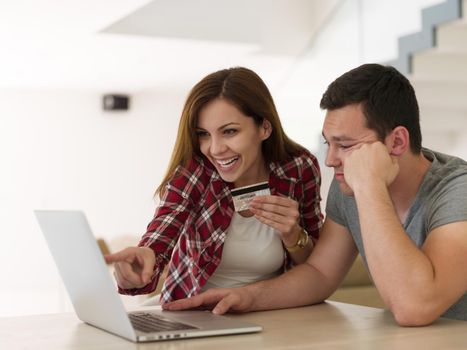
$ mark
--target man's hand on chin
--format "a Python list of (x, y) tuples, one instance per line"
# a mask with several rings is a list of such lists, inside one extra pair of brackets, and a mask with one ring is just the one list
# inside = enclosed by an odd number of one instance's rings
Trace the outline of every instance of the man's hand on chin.
[(382, 143), (378, 141), (371, 143), (365, 143), (346, 157), (344, 165), (344, 176), (346, 182), (354, 191), (360, 187), (376, 183), (383, 184), (387, 187), (393, 182), (399, 172), (398, 158), (390, 155), (386, 146)]

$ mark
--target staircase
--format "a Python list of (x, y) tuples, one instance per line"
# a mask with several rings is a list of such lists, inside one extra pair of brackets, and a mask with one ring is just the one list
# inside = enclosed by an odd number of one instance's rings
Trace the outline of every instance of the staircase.
[(423, 27), (422, 31), (399, 39), (399, 58), (395, 61), (390, 63), (408, 76), (415, 89), (420, 106), (422, 132), (424, 137), (423, 145), (432, 149), (451, 154), (467, 159), (467, 0), (447, 0), (445, 2), (422, 11), (422, 19)]

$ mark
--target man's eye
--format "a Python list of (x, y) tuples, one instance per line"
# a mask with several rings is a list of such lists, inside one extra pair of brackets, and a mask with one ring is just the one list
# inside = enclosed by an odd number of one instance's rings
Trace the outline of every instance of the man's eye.
[(323, 142), (324, 145), (329, 146), (329, 142), (325, 140)]
[(344, 149), (348, 149), (352, 147), (354, 145), (344, 145), (342, 144), (338, 146), (341, 147), (339, 148), (346, 150)]

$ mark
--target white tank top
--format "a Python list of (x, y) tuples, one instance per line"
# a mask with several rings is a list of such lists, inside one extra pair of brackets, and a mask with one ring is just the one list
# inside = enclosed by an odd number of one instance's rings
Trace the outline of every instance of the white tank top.
[(279, 234), (272, 228), (258, 221), (254, 216), (246, 218), (234, 212), (224, 243), (221, 262), (214, 273), (203, 287), (202, 291), (212, 288), (225, 288), (238, 287), (258, 281), (271, 278), (280, 275), (284, 260), (284, 252), (282, 242)]

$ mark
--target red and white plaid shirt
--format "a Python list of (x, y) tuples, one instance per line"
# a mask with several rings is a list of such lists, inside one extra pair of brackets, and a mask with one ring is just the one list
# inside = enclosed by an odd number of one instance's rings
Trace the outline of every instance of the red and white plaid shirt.
[[(198, 157), (191, 160), (186, 167), (178, 167), (175, 175), (169, 183), (154, 216), (138, 246), (147, 246), (154, 250), (156, 257), (154, 272), (151, 282), (143, 288), (126, 290), (120, 289), (120, 293), (132, 295), (150, 293), (155, 289), (165, 266), (169, 263), (168, 273), (161, 294), (161, 303), (196, 295), (214, 272), (221, 261), (223, 244), (234, 212), (231, 192), (232, 184), (224, 182), (211, 163), (204, 159)], [(299, 203), (300, 224), (313, 238), (317, 239), (322, 222), (322, 216), (320, 208), (320, 179), (319, 165), (315, 157), (309, 153), (304, 151), (300, 156), (290, 158), (287, 162), (270, 164), (269, 186), (272, 194), (293, 198)], [(292, 264), (288, 254), (284, 252), (284, 270)]]

